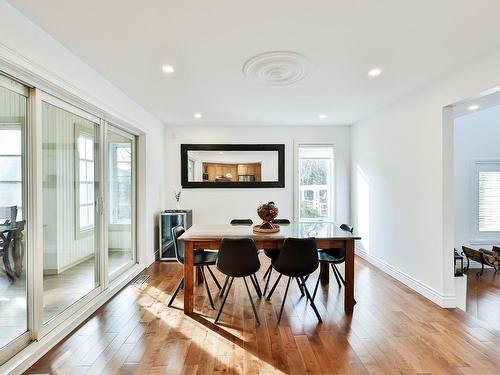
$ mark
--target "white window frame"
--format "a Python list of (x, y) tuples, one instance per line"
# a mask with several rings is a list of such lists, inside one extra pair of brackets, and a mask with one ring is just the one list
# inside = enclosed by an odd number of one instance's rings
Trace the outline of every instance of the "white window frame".
[[(114, 142), (112, 145), (113, 150), (111, 159), (109, 161), (108, 166), (111, 172), (110, 181), (114, 181), (118, 174), (117, 169), (117, 151), (122, 145), (126, 145), (130, 147), (131, 157), (133, 159), (133, 144), (128, 143), (124, 143)], [(117, 203), (119, 200), (117, 194), (114, 194), (114, 189), (112, 189), (113, 193), (109, 198), (110, 202), (110, 220), (109, 224), (114, 225), (119, 225), (123, 224), (127, 225), (131, 225), (133, 221), (133, 207), (131, 207), (131, 216), (129, 221), (125, 222), (119, 222), (116, 217), (117, 213), (115, 207), (119, 204)], [(134, 164), (132, 159), (131, 161), (126, 163), (130, 164), (131, 172), (130, 177), (132, 185), (133, 183), (133, 172)]]
[[(334, 144), (321, 142), (309, 141), (296, 141), (294, 149), (294, 188), (295, 192), (294, 195), (294, 214), (295, 222), (330, 222), (334, 223), (336, 219), (336, 149)], [(300, 182), (300, 172), (299, 149), (306, 147), (316, 148), (325, 147), (332, 148), (332, 164), (330, 173), (331, 177), (329, 193), (331, 204), (329, 206), (328, 218), (319, 218), (301, 219), (300, 214), (300, 203), (301, 199)]]
[[(90, 235), (96, 226), (95, 223), (95, 214), (93, 224), (82, 227), (80, 221), (80, 211), (82, 206), (95, 208), (96, 197), (94, 192), (94, 202), (82, 204), (80, 200), (80, 190), (82, 182), (80, 179), (80, 162), (85, 160), (85, 163), (92, 162), (94, 173), (94, 178), (92, 182), (84, 182), (85, 184), (90, 185), (94, 188), (95, 187), (96, 165), (96, 154), (94, 150), (95, 146), (95, 135), (88, 129), (75, 123), (74, 125), (75, 139), (75, 151), (74, 155), (75, 161), (75, 205), (75, 232), (76, 238), (80, 238), (86, 235)], [(83, 158), (81, 158), (78, 148), (79, 146), (79, 139), (82, 137), (92, 141), (94, 154), (92, 160)]]
[(500, 231), (479, 231), (479, 173), (485, 171), (500, 171), (500, 160), (473, 160), (472, 173), (472, 207), (471, 236), (472, 234), (471, 244), (491, 244), (500, 242)]

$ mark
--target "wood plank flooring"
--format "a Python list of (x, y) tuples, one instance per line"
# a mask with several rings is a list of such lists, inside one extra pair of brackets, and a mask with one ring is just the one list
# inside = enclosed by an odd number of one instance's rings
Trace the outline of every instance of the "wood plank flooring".
[(480, 277), (475, 276), (479, 269), (470, 269), (467, 273), (468, 277), (467, 281), (467, 312), (473, 316), (487, 323), (496, 329), (500, 331), (500, 272), (495, 273), (493, 269), (489, 268), (490, 269), (485, 269), (483, 275)]
[[(155, 263), (145, 271), (151, 278), (142, 285), (129, 285), (61, 343), (49, 352), (29, 370), (27, 374), (211, 374), (215, 373), (246, 374), (498, 374), (500, 367), (500, 332), (458, 310), (442, 309), (362, 260), (356, 257), (356, 298), (358, 302), (352, 316), (345, 316), (343, 309), (343, 289), (339, 291), (333, 277), (328, 287), (320, 288), (316, 298), (319, 310), (325, 322), (318, 324), (312, 310), (301, 297), (296, 284), (291, 285), (281, 324), (277, 326), (277, 314), (286, 282), (282, 281), (271, 301), (260, 300), (256, 302), (262, 325), (256, 326), (243, 282), (235, 281), (225, 307), (220, 326), (212, 324), (216, 312), (210, 309), (203, 285), (195, 287), (195, 310), (201, 312), (201, 317), (191, 318), (182, 314), (182, 292), (171, 309), (165, 305), (183, 273), (181, 266), (173, 263)], [(268, 263), (261, 254), (262, 263), (260, 281)], [(311, 290), (316, 279), (315, 274), (308, 283)], [(216, 286), (211, 282), (211, 289), (216, 295)], [(220, 306), (220, 299), (216, 297), (216, 305)]]

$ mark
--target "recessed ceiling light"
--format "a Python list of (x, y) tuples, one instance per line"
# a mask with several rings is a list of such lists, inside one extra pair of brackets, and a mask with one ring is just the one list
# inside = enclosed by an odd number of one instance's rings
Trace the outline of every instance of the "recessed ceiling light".
[(193, 117), (194, 115), (194, 117), (200, 119), (198, 118), (202, 118), (202, 114), (198, 113), (194, 113)]
[(381, 70), (380, 68), (375, 68), (371, 69), (368, 73), (368, 75), (371, 77), (376, 77), (380, 75), (382, 71)]
[(327, 117), (327, 115), (325, 114), (321, 114), (317, 117), (320, 119), (326, 119)]
[(471, 105), (468, 108), (469, 111), (477, 111), (475, 110), (479, 109), (479, 105), (475, 104)]
[(168, 74), (170, 74), (174, 72), (174, 67), (170, 65), (163, 65), (162, 67), (162, 71)]

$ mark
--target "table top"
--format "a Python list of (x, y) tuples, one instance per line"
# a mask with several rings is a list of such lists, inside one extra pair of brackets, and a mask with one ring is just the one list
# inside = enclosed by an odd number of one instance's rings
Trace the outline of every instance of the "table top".
[(183, 235), (178, 238), (181, 240), (193, 241), (204, 240), (219, 240), (223, 238), (251, 238), (255, 240), (283, 240), (288, 237), (299, 238), (304, 238), (313, 237), (319, 239), (334, 239), (341, 240), (350, 239), (359, 240), (362, 238), (345, 231), (341, 230), (338, 226), (332, 223), (320, 222), (305, 223), (280, 225), (280, 231), (275, 233), (257, 233), (253, 232), (253, 226), (222, 224), (196, 224), (189, 228)]

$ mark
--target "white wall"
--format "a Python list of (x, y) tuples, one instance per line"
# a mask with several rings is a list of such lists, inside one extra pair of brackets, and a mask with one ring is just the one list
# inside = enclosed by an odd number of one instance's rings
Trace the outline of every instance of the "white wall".
[(4, 0), (0, 1), (0, 70), (12, 71), (11, 65), (19, 71), (25, 71), (27, 77), (35, 76), (46, 82), (45, 86), (56, 85), (76, 98), (80, 98), (92, 105), (102, 108), (105, 113), (132, 125), (135, 130), (145, 135), (141, 150), (145, 153), (143, 181), (147, 198), (143, 212), (146, 222), (143, 227), (147, 232), (138, 245), (146, 263), (154, 261), (156, 215), (162, 208), (163, 190), (163, 169), (164, 160), (160, 155), (164, 145), (164, 127), (160, 122), (103, 77)]
[(456, 151), (454, 157), (455, 211), (455, 247), (461, 251), (462, 246), (477, 248), (490, 248), (493, 243), (485, 243), (477, 244), (476, 232), (473, 227), (474, 205), (475, 200), (474, 196), (475, 192), (474, 188), (476, 173), (474, 165), (476, 161), (500, 161), (500, 106), (495, 106), (467, 115), (459, 117), (455, 120), (454, 133), (454, 147)]
[(316, 142), (335, 145), (336, 179), (336, 222), (350, 222), (350, 126), (267, 127), (184, 127), (168, 126), (166, 132), (166, 182), (166, 208), (175, 208), (175, 200), (172, 192), (180, 186), (180, 143), (278, 143), (285, 144), (285, 188), (253, 189), (183, 189), (181, 197), (181, 207), (193, 209), (193, 223), (227, 223), (233, 218), (252, 218), (256, 223), (260, 220), (255, 210), (259, 204), (274, 201), (280, 210), (279, 217), (293, 219), (294, 183), (294, 142)]
[[(442, 306), (455, 306), (453, 270), (453, 213), (452, 190), (453, 172), (452, 155), (453, 149), (452, 120), (449, 108), (444, 111), (443, 107), (484, 92), (500, 84), (500, 51), (496, 50), (478, 62), (440, 79), (401, 99), (392, 105), (353, 126), (352, 132), (353, 214), (355, 226), (360, 222), (366, 225), (360, 235), (369, 237), (369, 242), (359, 253), (408, 285)], [(358, 171), (364, 175), (364, 187), (367, 191), (363, 199), (368, 201), (368, 215), (358, 215)]]

